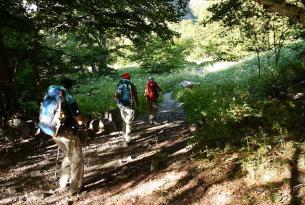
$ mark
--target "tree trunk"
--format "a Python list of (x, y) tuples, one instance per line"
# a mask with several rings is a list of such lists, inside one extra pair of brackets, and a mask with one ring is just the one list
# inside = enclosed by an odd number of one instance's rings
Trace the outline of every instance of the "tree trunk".
[[(36, 59), (35, 62), (33, 64), (33, 70), (35, 77), (37, 89), (36, 90), (36, 98), (38, 105), (41, 103), (42, 99), (42, 90), (41, 75), (39, 63)], [(33, 58), (35, 59), (39, 58), (36, 56), (38, 55), (40, 46), (36, 43), (36, 45), (34, 47), (33, 54)]]
[[(106, 73), (107, 67), (107, 61), (106, 54), (104, 54), (100, 60), (99, 65), (99, 75), (101, 76)], [(102, 49), (106, 50), (107, 45), (106, 43), (106, 39), (105, 32), (103, 31), (99, 31), (100, 35), (100, 45), (99, 45)]]
[(278, 63), (280, 58), (281, 48), (279, 44), (276, 52), (275, 55), (275, 65), (278, 66)]
[(15, 86), (15, 77), (13, 70), (10, 68), (4, 45), (2, 32), (0, 30), (0, 94), (2, 94), (4, 102), (0, 102), (0, 107), (2, 107), (2, 113), (0, 113), (2, 121), (1, 124), (3, 125), (4, 121), (6, 121), (9, 115), (13, 114), (16, 110), (17, 102)]

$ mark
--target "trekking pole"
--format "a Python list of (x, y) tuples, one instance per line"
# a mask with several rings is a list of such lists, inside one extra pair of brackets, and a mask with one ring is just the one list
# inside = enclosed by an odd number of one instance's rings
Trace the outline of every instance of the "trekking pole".
[(58, 145), (57, 154), (56, 161), (55, 174), (54, 178), (55, 182), (57, 178), (57, 171), (58, 167), (59, 155), (60, 149)]

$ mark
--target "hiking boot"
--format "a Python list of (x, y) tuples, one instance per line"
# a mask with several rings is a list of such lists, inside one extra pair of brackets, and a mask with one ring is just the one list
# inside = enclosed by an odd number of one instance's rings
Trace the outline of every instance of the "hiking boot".
[(127, 145), (130, 144), (131, 140), (131, 139), (129, 135), (125, 135), (124, 138)]
[(154, 120), (150, 120), (149, 123), (151, 125), (159, 125), (159, 123), (158, 122)]
[(81, 189), (74, 189), (70, 188), (68, 191), (68, 197), (72, 197), (72, 196), (80, 193)]
[(153, 121), (153, 125), (159, 125), (159, 123), (155, 121)]

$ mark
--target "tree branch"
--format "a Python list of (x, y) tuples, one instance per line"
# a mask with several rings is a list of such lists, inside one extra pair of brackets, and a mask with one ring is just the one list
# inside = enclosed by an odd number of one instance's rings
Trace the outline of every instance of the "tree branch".
[(283, 16), (285, 16), (291, 19), (292, 20), (304, 25), (305, 25), (305, 9), (296, 5), (289, 3), (283, 0), (253, 0), (259, 4), (263, 5), (263, 6), (265, 10), (275, 12)]

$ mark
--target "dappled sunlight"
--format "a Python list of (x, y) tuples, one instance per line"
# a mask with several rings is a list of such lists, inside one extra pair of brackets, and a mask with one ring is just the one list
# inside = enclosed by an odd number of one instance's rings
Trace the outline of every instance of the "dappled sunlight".
[(33, 164), (23, 165), (19, 167), (14, 168), (15, 172), (14, 170), (14, 175), (11, 177), (15, 177), (19, 175), (23, 175), (23, 174), (27, 173), (33, 169), (33, 168), (38, 169), (43, 166), (47, 165), (50, 163), (47, 161), (41, 161)]
[(147, 157), (154, 156), (152, 155), (156, 154), (157, 150), (151, 150), (153, 151), (144, 152), (143, 154), (137, 155), (137, 156), (133, 158), (129, 155), (130, 156), (123, 157), (105, 162), (101, 164), (92, 165), (84, 167), (87, 174), (85, 175), (86, 177), (93, 176), (94, 176), (103, 170), (110, 168), (117, 168), (123, 166), (128, 165), (128, 163), (134, 162), (142, 160)]
[(263, 166), (258, 166), (246, 169), (248, 173), (247, 174), (245, 178), (245, 181), (250, 185), (262, 185), (268, 183), (277, 183), (282, 181), (285, 179), (290, 178), (290, 172), (289, 167), (270, 167), (270, 165), (268, 165)]
[[(305, 25), (305, 0), (262, 1), (258, 0), (214, 1), (200, 0), (148, 1), (143, 0), (133, 1), (55, 1), (29, 0), (7, 1), (1, 3), (0, 63), (0, 204), (33, 205), (63, 204), (86, 205), (229, 205), (305, 205), (305, 38), (303, 25)], [(37, 131), (46, 127), (53, 131), (51, 137)], [(150, 85), (152, 78), (160, 87)], [(57, 134), (65, 138), (56, 140)]]
[(185, 171), (178, 172), (174, 171), (170, 172), (168, 172), (162, 175), (157, 178), (142, 182), (135, 187), (130, 190), (128, 190), (123, 194), (119, 196), (114, 196), (109, 199), (106, 200), (106, 204), (114, 200), (126, 200), (141, 196), (142, 197), (152, 194), (157, 191), (163, 189), (167, 189), (170, 187), (174, 186), (179, 180), (185, 176), (186, 176), (187, 172)]
[(178, 155), (187, 153), (191, 151), (192, 151), (192, 150), (194, 147), (194, 145), (189, 145), (177, 151), (172, 154), (171, 153), (171, 157), (177, 156)]
[(200, 204), (226, 205), (231, 204), (236, 204), (236, 202), (240, 202), (242, 201), (238, 193), (239, 191), (243, 192), (245, 187), (244, 186), (245, 184), (241, 181), (236, 181), (232, 182), (228, 181), (224, 181), (224, 182), (217, 184), (213, 185), (207, 190), (205, 194), (200, 201)]
[(223, 191), (219, 193), (214, 196), (213, 196), (211, 200), (212, 204), (222, 205), (225, 204), (229, 204), (231, 200), (231, 197), (232, 193)]

